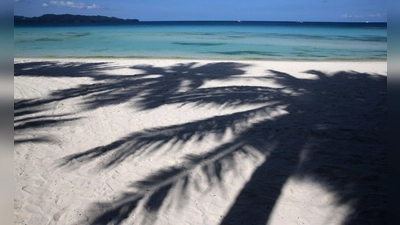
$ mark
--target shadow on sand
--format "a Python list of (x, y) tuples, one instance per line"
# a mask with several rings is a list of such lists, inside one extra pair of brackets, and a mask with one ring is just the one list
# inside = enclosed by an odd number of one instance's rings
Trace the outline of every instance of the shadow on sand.
[[(218, 186), (226, 173), (237, 166), (234, 157), (239, 154), (254, 158), (256, 154), (269, 157), (254, 172), (221, 222), (225, 225), (235, 225), (244, 224), (263, 225), (267, 223), (285, 182), (290, 178), (313, 181), (321, 184), (338, 197), (336, 205), (350, 204), (353, 209), (343, 224), (385, 224), (387, 209), (386, 137), (387, 131), (387, 78), (381, 75), (352, 72), (339, 72), (332, 74), (311, 70), (304, 72), (316, 76), (316, 79), (301, 79), (279, 71), (266, 71), (265, 76), (255, 78), (260, 82), (272, 80), (282, 88), (271, 88), (264, 86), (247, 86), (243, 85), (207, 88), (201, 87), (206, 81), (215, 80), (237, 79), (245, 73), (246, 64), (230, 63), (216, 63), (199, 66), (193, 63), (175, 65), (167, 68), (159, 68), (148, 65), (131, 67), (140, 73), (134, 75), (114, 76), (103, 74), (97, 65), (78, 65), (68, 76), (86, 76), (100, 82), (90, 85), (81, 85), (75, 88), (54, 92), (51, 98), (64, 99), (71, 96), (84, 95), (84, 104), (87, 110), (131, 101), (142, 109), (150, 110), (168, 104), (195, 104), (199, 107), (212, 104), (218, 106), (264, 105), (250, 110), (164, 127), (132, 133), (105, 146), (101, 146), (64, 158), (62, 166), (83, 165), (99, 157), (105, 157), (104, 169), (114, 166), (130, 157), (145, 157), (165, 146), (183, 145), (191, 141), (201, 142), (207, 135), (214, 134), (222, 136), (230, 129), (236, 137), (206, 153), (186, 155), (184, 166), (178, 165), (161, 169), (143, 180), (135, 182), (115, 201), (96, 204), (91, 209), (99, 212), (90, 224), (119, 224), (129, 217), (136, 217), (144, 223), (151, 223), (155, 221), (162, 205), (172, 196), (173, 201), (182, 201), (196, 183), (203, 182), (208, 186)], [(67, 76), (63, 67), (47, 62), (35, 66), (48, 66), (48, 73), (43, 69), (37, 75), (31, 65), (17, 64), (18, 74), (28, 76), (58, 76), (53, 70), (64, 71), (61, 76)], [(193, 177), (191, 171), (199, 168), (207, 179), (200, 181)], [(284, 109), (287, 113), (269, 120), (270, 115), (278, 109)]]
[(67, 122), (71, 122), (76, 120), (79, 118), (65, 118), (70, 115), (64, 114), (60, 115), (56, 115), (49, 113), (47, 105), (46, 105), (49, 101), (45, 100), (31, 99), (26, 99), (22, 100), (14, 100), (14, 144), (20, 144), (28, 142), (36, 143), (41, 142), (52, 142), (52, 137), (48, 135), (40, 135), (37, 131), (44, 127), (54, 126), (62, 124)]

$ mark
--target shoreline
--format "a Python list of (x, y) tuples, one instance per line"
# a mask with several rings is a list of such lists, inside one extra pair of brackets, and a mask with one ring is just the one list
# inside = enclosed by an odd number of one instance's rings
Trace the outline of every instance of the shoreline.
[(129, 56), (125, 57), (115, 56), (105, 56), (95, 57), (91, 56), (79, 57), (54, 57), (50, 56), (48, 57), (14, 57), (14, 59), (27, 59), (34, 60), (39, 59), (39, 60), (43, 59), (52, 60), (86, 60), (84, 59), (93, 60), (178, 60), (201, 61), (258, 61), (269, 61), (274, 62), (278, 61), (293, 62), (388, 62), (387, 58), (385, 59), (323, 59), (319, 60), (313, 59), (297, 59), (293, 58), (283, 59), (275, 59), (253, 58), (232, 59), (224, 58), (217, 58), (213, 59), (197, 58), (175, 57), (141, 57)]
[[(67, 62), (84, 63), (98, 62), (107, 63), (114, 63), (121, 64), (121, 66), (126, 66), (132, 63), (135, 64), (148, 64), (163, 67), (173, 66), (174, 64), (187, 63), (191, 63), (195, 62), (199, 64), (216, 63), (222, 62), (223, 63), (240, 63), (260, 69), (264, 67), (267, 71), (270, 67), (276, 70), (286, 71), (288, 73), (301, 73), (308, 70), (320, 70), (332, 73), (342, 71), (353, 71), (365, 73), (373, 73), (387, 76), (387, 61), (306, 61), (266, 60), (234, 60), (226, 59), (222, 60), (208, 59), (182, 59), (160, 58), (142, 59), (144, 58), (74, 58), (14, 58), (14, 64), (28, 62), (52, 62), (69, 63)], [(289, 63), (291, 67), (287, 67)]]

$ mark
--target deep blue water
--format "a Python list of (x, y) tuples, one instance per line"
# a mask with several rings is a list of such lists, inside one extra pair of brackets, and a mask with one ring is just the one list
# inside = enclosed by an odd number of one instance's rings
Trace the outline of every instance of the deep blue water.
[(14, 27), (14, 57), (97, 57), (162, 58), (209, 59), (249, 59), (272, 60), (387, 60), (387, 23), (354, 23), (282, 22), (255, 22), (243, 21), (239, 23), (234, 21), (220, 21), (216, 22), (192, 21), (176, 22), (142, 22), (122, 25), (114, 24), (83, 24), (45, 25), (47, 24)]

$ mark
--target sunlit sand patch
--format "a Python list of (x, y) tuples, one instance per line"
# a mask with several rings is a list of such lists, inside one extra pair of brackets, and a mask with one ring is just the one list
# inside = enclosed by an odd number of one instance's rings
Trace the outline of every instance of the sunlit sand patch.
[(348, 215), (352, 213), (352, 204), (338, 205), (337, 202), (337, 196), (322, 185), (314, 181), (308, 179), (300, 180), (290, 178), (285, 184), (282, 189), (282, 191), (272, 212), (268, 225), (281, 224), (304, 224), (308, 225), (319, 224), (323, 224), (338, 225), (343, 224)]

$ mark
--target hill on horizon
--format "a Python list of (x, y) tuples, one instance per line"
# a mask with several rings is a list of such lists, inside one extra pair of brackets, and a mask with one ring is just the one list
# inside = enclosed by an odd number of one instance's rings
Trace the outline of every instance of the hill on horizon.
[(42, 23), (52, 23), (50, 24), (59, 23), (135, 23), (140, 21), (137, 19), (123, 19), (115, 17), (99, 16), (101, 15), (91, 16), (82, 15), (62, 14), (44, 14), (44, 15), (37, 17), (14, 16), (14, 24), (19, 24)]

